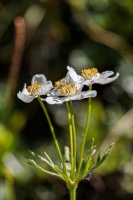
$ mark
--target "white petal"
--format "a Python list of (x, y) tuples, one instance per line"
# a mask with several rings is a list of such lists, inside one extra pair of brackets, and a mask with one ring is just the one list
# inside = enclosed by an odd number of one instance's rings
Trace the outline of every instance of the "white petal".
[(105, 79), (114, 74), (114, 72), (112, 71), (104, 71), (106, 72), (102, 72), (99, 77), (100, 78)]
[(96, 82), (95, 83), (103, 84), (107, 84), (111, 82), (112, 82), (118, 78), (119, 74), (120, 73), (116, 73), (116, 75), (112, 77), (108, 78), (110, 75), (115, 74), (113, 72), (109, 71), (102, 73), (98, 79), (94, 81)]
[(31, 81), (31, 85), (33, 85), (35, 83), (41, 82), (42, 84), (46, 82), (47, 81), (46, 77), (42, 74), (37, 74), (33, 76)]
[(96, 79), (86, 80), (82, 82), (83, 85), (87, 85), (87, 86), (91, 85), (95, 83), (102, 84), (107, 84), (117, 79), (119, 75), (119, 73), (118, 73), (113, 77), (107, 78), (110, 76), (114, 74), (114, 72), (112, 71), (106, 71), (102, 73), (101, 73), (99, 77)]
[(62, 104), (63, 102), (60, 98), (56, 97), (48, 97), (44, 100), (49, 104)]
[(59, 86), (57, 89), (57, 87), (53, 89), (46, 95), (49, 96), (58, 96), (56, 97), (61, 96), (61, 92), (59, 88)]
[(19, 94), (18, 92), (17, 97), (21, 100), (26, 103), (30, 103), (34, 98), (35, 97), (25, 94), (24, 93), (19, 91)]
[(82, 76), (78, 75), (75, 70), (71, 67), (67, 66), (67, 69), (69, 73), (71, 78), (76, 82), (82, 82), (84, 80)]
[(89, 90), (85, 92), (81, 92), (78, 94), (73, 96), (61, 97), (48, 97), (44, 100), (48, 103), (51, 104), (62, 104), (64, 102), (72, 100), (81, 100), (85, 98), (94, 97), (98, 94), (97, 93), (95, 90), (89, 91)]
[(82, 92), (82, 99), (85, 98), (87, 98), (92, 97), (92, 98), (96, 97), (97, 93), (95, 90), (89, 91), (91, 90), (84, 92)]
[(43, 84), (41, 86), (38, 91), (38, 95), (44, 95), (48, 93), (53, 87), (52, 82), (50, 81), (48, 81)]
[(94, 80), (87, 80), (83, 79), (86, 80), (82, 82), (82, 84), (88, 86), (93, 84), (94, 82)]
[(26, 84), (25, 83), (22, 91), (23, 94), (28, 95), (29, 95), (29, 92), (28, 92)]
[(91, 91), (81, 92), (78, 94), (73, 96), (67, 97), (63, 100), (65, 101), (74, 100), (81, 100), (85, 98), (94, 97), (97, 95), (97, 92), (94, 90)]

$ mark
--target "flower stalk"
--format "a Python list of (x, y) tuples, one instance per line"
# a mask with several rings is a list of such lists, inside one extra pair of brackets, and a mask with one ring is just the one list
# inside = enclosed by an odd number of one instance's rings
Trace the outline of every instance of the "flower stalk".
[(43, 110), (46, 117), (51, 131), (55, 145), (58, 152), (59, 157), (62, 164), (64, 167), (64, 163), (62, 154), (59, 146), (58, 141), (55, 134), (54, 128), (51, 121), (46, 108), (40, 97), (41, 96), (38, 96), (38, 100)]
[(69, 128), (70, 140), (70, 144), (71, 160), (71, 177), (73, 181), (74, 179), (74, 175), (76, 168), (76, 135), (75, 124), (73, 110), (72, 105), (72, 101), (69, 102), (71, 103), (67, 102), (66, 101), (66, 105), (68, 114)]
[(71, 189), (70, 190), (70, 200), (76, 200), (76, 187)]
[(70, 101), (70, 109), (71, 113), (72, 123), (73, 137), (73, 166), (72, 171), (73, 169), (73, 175), (75, 173), (76, 169), (76, 160), (77, 154), (76, 156), (77, 151), (76, 153), (77, 149), (76, 142), (76, 134), (75, 121), (74, 117), (73, 108), (72, 101)]
[(69, 130), (70, 144), (70, 154), (71, 160), (70, 158), (71, 166), (71, 177), (73, 180), (73, 163), (74, 165), (73, 158), (74, 158), (73, 155), (74, 150), (73, 149), (73, 135), (72, 122), (72, 118), (70, 110), (70, 107), (68, 102), (66, 102), (66, 104), (68, 115), (69, 126)]
[[(92, 102), (91, 98), (88, 99), (88, 103), (87, 118), (86, 125), (84, 133), (81, 147), (81, 151), (80, 156), (78, 170), (78, 176), (80, 174), (81, 166), (82, 164), (84, 151), (86, 139), (88, 132), (90, 122), (91, 110), (91, 102)], [(89, 89), (92, 90), (92, 85), (91, 86), (90, 84)]]

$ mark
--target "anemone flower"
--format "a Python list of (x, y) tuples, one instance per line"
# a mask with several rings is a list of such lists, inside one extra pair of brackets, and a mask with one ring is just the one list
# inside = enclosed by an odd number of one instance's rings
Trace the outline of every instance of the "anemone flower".
[(23, 92), (19, 91), (17, 95), (19, 99), (20, 99), (24, 102), (26, 103), (30, 103), (34, 98), (36, 98), (41, 95), (46, 95), (53, 87), (52, 83), (51, 81), (47, 81), (46, 77), (42, 74), (37, 74), (33, 76), (31, 82), (31, 86), (29, 86), (27, 87), (25, 83), (24, 86), (24, 87), (22, 91)]
[(80, 88), (78, 83), (78, 87), (76, 84), (72, 83), (73, 84), (67, 83), (63, 78), (63, 81), (59, 82), (59, 86), (58, 87), (57, 85), (58, 89), (56, 87), (56, 90), (51, 91), (47, 98), (43, 100), (50, 104), (61, 104), (67, 101), (74, 100), (81, 100), (85, 98), (94, 97), (97, 95), (97, 92), (93, 90), (92, 91), (90, 90), (82, 92), (81, 89), (82, 85)]
[[(60, 80), (55, 82), (54, 87), (47, 95), (48, 96), (62, 96), (62, 89), (60, 89), (64, 86), (67, 86), (67, 89), (69, 86), (69, 90), (72, 85), (73, 89), (76, 88), (77, 91), (78, 89), (78, 92), (82, 90), (83, 86), (84, 85), (74, 81), (71, 77), (69, 73), (69, 71), (68, 71), (65, 77), (65, 78), (60, 79)], [(80, 77), (78, 74), (77, 77)], [(71, 89), (72, 91), (72, 88)]]
[(102, 85), (107, 84), (117, 79), (119, 75), (119, 73), (116, 73), (116, 75), (112, 77), (111, 76), (115, 73), (112, 71), (106, 71), (101, 73), (100, 74), (96, 68), (91, 68), (85, 69), (81, 71), (81, 75), (78, 75), (74, 69), (68, 66), (67, 67), (67, 68), (69, 72), (69, 74), (74, 81), (78, 83), (80, 83), (84, 85), (88, 85), (87, 86), (91, 85), (95, 83), (102, 84)]

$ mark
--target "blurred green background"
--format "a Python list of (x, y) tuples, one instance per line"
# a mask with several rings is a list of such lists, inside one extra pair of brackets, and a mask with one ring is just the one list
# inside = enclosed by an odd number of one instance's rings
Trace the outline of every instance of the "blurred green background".
[[(28, 151), (29, 149), (42, 155), (45, 150), (58, 164), (56, 152), (48, 125), (39, 104), (36, 99), (31, 104), (26, 104), (19, 100), (16, 95), (19, 90), (22, 90), (24, 83), (30, 84), (31, 79), (34, 74), (41, 73), (45, 74), (47, 78), (53, 82), (65, 76), (67, 65), (75, 68), (79, 74), (82, 69), (90, 67), (94, 67), (98, 68), (99, 72), (110, 70), (120, 73), (120, 77), (113, 83), (103, 86), (94, 84), (93, 88), (97, 90), (98, 94), (93, 101), (91, 123), (90, 131), (86, 143), (86, 149), (91, 138), (94, 137), (97, 148), (103, 152), (110, 143), (114, 142), (116, 143), (107, 161), (97, 170), (93, 173), (90, 181), (81, 181), (77, 194), (77, 200), (120, 200), (128, 200), (133, 199), (133, 111), (132, 107), (133, 103), (133, 0), (18, 0), (1, 0), (0, 3), (0, 200), (67, 200), (69, 197), (66, 187), (62, 181), (47, 175), (28, 165), (24, 156), (30, 157)], [(65, 105), (57, 106), (52, 106), (46, 105), (53, 122), (62, 151), (64, 145), (68, 145), (68, 139), (67, 118)], [(85, 100), (81, 102), (74, 102), (76, 124), (77, 128), (77, 140), (79, 148), (86, 117), (86, 110), (87, 102)]]

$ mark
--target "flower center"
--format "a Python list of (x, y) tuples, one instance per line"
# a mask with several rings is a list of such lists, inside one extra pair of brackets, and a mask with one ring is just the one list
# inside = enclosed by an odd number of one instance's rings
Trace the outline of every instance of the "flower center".
[(55, 82), (54, 85), (54, 87), (57, 87), (62, 85), (66, 85), (67, 83), (66, 79), (60, 79), (60, 80)]
[(98, 72), (99, 71), (95, 68), (87, 68), (89, 69), (85, 69), (81, 71), (81, 75), (87, 80), (90, 79), (88, 80), (95, 78), (97, 78)]
[(27, 89), (30, 94), (34, 96), (37, 96), (38, 95), (38, 91), (41, 85), (41, 82), (37, 82), (39, 83), (34, 83), (34, 84), (30, 86), (29, 85)]
[(76, 94), (77, 92), (77, 88), (75, 84), (70, 84), (66, 83), (65, 85), (61, 85), (60, 89), (62, 97), (63, 96), (69, 96), (70, 95), (71, 96)]

